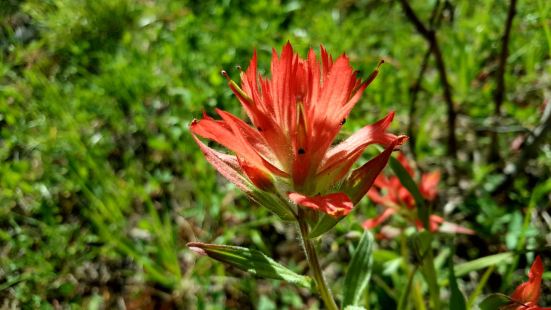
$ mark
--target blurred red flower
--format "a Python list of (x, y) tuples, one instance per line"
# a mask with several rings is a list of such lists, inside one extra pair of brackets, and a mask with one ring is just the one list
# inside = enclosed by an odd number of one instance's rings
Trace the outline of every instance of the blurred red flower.
[(519, 285), (511, 295), (511, 302), (504, 308), (510, 310), (551, 310), (551, 308), (542, 308), (537, 305), (540, 295), (540, 289), (543, 272), (544, 272), (543, 265), (541, 258), (537, 256), (530, 269), (528, 276), (528, 281)]
[[(205, 115), (200, 121), (192, 121), (191, 130), (195, 139), (209, 162), (223, 175), (254, 199), (260, 201), (265, 193), (275, 193), (279, 196), (288, 196), (295, 204), (323, 212), (336, 217), (346, 215), (368, 190), (375, 178), (386, 164), (393, 149), (407, 140), (406, 136), (396, 136), (385, 131), (393, 119), (393, 112), (374, 124), (366, 126), (339, 144), (332, 146), (334, 141), (354, 105), (358, 102), (362, 93), (378, 73), (378, 68), (364, 81), (357, 77), (344, 54), (334, 61), (321, 45), (321, 62), (317, 60), (314, 50), (310, 49), (307, 59), (301, 59), (288, 42), (279, 57), (273, 50), (271, 66), (271, 78), (262, 77), (257, 71), (257, 57), (255, 52), (247, 70), (241, 73), (241, 87), (224, 72), (230, 87), (241, 103), (253, 126), (227, 112), (218, 109), (219, 121)], [(348, 172), (367, 146), (374, 143), (385, 146), (386, 150), (354, 172)], [(235, 155), (217, 152), (199, 140), (198, 136), (214, 141), (232, 151)]]
[[(394, 214), (398, 214), (415, 224), (418, 229), (423, 229), (422, 223), (418, 217), (414, 198), (406, 188), (400, 182), (398, 176), (386, 176), (382, 174), (376, 178), (373, 186), (368, 193), (368, 197), (375, 203), (385, 207), (385, 209), (382, 214), (374, 218), (364, 221), (363, 226), (366, 229), (371, 229), (378, 226)], [(434, 171), (422, 175), (418, 184), (418, 187), (421, 194), (427, 201), (431, 202), (436, 199), (438, 192), (438, 184), (440, 180), (440, 172)], [(430, 230), (433, 232), (438, 231), (469, 234), (474, 234), (472, 230), (445, 221), (442, 217), (435, 215), (430, 215), (429, 220)], [(397, 158), (411, 176), (414, 177), (414, 171), (403, 153), (399, 153)]]

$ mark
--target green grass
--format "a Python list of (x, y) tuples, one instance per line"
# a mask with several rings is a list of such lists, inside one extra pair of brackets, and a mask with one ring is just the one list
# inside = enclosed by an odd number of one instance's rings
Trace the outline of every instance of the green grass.
[[(365, 78), (382, 58), (386, 60), (378, 77), (355, 108), (344, 128), (346, 135), (394, 110), (398, 113), (391, 132), (406, 133), (411, 88), (428, 47), (394, 1), (230, 1), (150, 1), (8, 0), (6, 8), (0, 8), (0, 294), (1, 306), (53, 309), (58, 305), (73, 308), (112, 308), (123, 300), (129, 307), (170, 306), (185, 309), (214, 309), (237, 308), (281, 309), (318, 308), (319, 301), (314, 293), (272, 280), (255, 279), (191, 253), (184, 245), (190, 241), (234, 244), (259, 249), (292, 269), (304, 272), (306, 267), (293, 225), (279, 223), (268, 211), (252, 204), (232, 185), (223, 180), (205, 160), (189, 134), (188, 125), (195, 118), (220, 108), (245, 117), (219, 70), (224, 69), (238, 80), (236, 65), (246, 67), (254, 49), (258, 50), (260, 71), (268, 74), (271, 49), (279, 50), (288, 39), (304, 57), (308, 48), (323, 44), (334, 57), (345, 51)], [(520, 1), (512, 32), (506, 76), (506, 90), (499, 145), (504, 163), (485, 160), (490, 142), (487, 129), (492, 127), (494, 78), (508, 1), (462, 1), (451, 2), (437, 31), (459, 115), (459, 169), (451, 179), (447, 177), (450, 160), (445, 156), (447, 124), (442, 91), (432, 57), (418, 96), (416, 150), (420, 166), (426, 170), (441, 169), (445, 174), (436, 211), (445, 215), (448, 220), (475, 229), (477, 236), (455, 238), (457, 263), (505, 251), (515, 251), (515, 264), (496, 266), (481, 294), (496, 292), (510, 293), (526, 276), (520, 269), (529, 266), (535, 251), (542, 254), (547, 270), (551, 270), (548, 242), (549, 226), (542, 215), (550, 212), (549, 196), (532, 193), (545, 187), (551, 171), (550, 143), (543, 144), (508, 193), (491, 193), (503, 175), (502, 167), (519, 156), (509, 146), (515, 138), (538, 125), (543, 102), (549, 101), (551, 43), (549, 17), (550, 5), (545, 1)], [(338, 296), (342, 291), (342, 276), (351, 254), (350, 242), (358, 242), (349, 232), (361, 231), (360, 222), (378, 211), (366, 200), (322, 242), (323, 260)], [(399, 296), (407, 280), (395, 274), (404, 271), (398, 262), (395, 273), (384, 272), (390, 268), (388, 259), (376, 261), (366, 303), (376, 310), (380, 304), (396, 305), (391, 295)], [(459, 276), (460, 289), (469, 297), (485, 269)], [(422, 21), (428, 21), (433, 2), (411, 1)], [(401, 251), (399, 240), (379, 242), (377, 250)], [(540, 305), (551, 305), (549, 281), (544, 286)], [(442, 235), (436, 242), (445, 245), (448, 238)], [(460, 180), (458, 188), (450, 182), (453, 178)]]

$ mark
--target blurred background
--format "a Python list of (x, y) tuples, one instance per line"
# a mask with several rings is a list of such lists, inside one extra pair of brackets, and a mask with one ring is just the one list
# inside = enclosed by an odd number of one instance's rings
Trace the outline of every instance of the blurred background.
[[(307, 272), (303, 254), (297, 242), (296, 226), (281, 222), (266, 210), (251, 204), (242, 193), (219, 176), (205, 160), (190, 135), (188, 124), (205, 111), (212, 115), (215, 107), (245, 117), (219, 70), (224, 69), (239, 81), (238, 65), (246, 68), (255, 48), (258, 52), (260, 72), (268, 74), (272, 47), (278, 51), (289, 40), (301, 55), (321, 44), (335, 57), (345, 52), (365, 79), (381, 59), (386, 60), (381, 72), (354, 109), (343, 130), (343, 137), (394, 110), (398, 114), (390, 130), (413, 137), (404, 149), (423, 171), (441, 170), (443, 176), (434, 210), (448, 220), (477, 231), (473, 236), (455, 236), (456, 263), (506, 251), (514, 251), (518, 265), (502, 264), (488, 272), (488, 282), (482, 293), (498, 292), (509, 293), (524, 280), (535, 253), (542, 255), (547, 270), (551, 270), (551, 195), (550, 99), (551, 95), (551, 2), (543, 0), (523, 1), (487, 0), (398, 1), (369, 0), (310, 1), (44, 0), (0, 0), (0, 308), (85, 309), (316, 309), (321, 307), (315, 293), (279, 281), (258, 279), (190, 252), (185, 245), (189, 241), (242, 245), (263, 251), (297, 272)], [(320, 246), (326, 274), (337, 295), (341, 290), (343, 274), (362, 229), (360, 222), (380, 212), (366, 199), (322, 241)], [(385, 263), (397, 258), (398, 240), (380, 240), (368, 299), (374, 309), (394, 307), (393, 290), (407, 281)], [(467, 296), (473, 291), (486, 269), (460, 276), (460, 287)], [(551, 305), (550, 273), (545, 273), (541, 305)], [(439, 238), (441, 245), (452, 242), (453, 234)]]

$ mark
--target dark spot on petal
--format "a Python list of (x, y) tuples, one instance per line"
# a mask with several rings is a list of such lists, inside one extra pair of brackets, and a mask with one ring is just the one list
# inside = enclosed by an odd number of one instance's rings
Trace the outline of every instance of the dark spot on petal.
[(298, 154), (301, 155), (305, 154), (305, 152), (304, 148), (299, 148), (298, 150)]
[(346, 118), (343, 118), (341, 122), (340, 121), (340, 125), (344, 125), (346, 122)]
[(263, 131), (261, 127), (257, 127), (257, 129), (260, 133), (261, 132)]

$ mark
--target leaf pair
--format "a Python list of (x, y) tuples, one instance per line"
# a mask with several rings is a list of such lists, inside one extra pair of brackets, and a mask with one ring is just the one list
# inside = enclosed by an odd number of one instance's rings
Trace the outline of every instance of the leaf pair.
[[(191, 242), (186, 245), (193, 251), (201, 255), (205, 255), (216, 260), (230, 265), (259, 277), (282, 280), (304, 287), (312, 289), (315, 285), (313, 279), (307, 276), (300, 275), (292, 271), (261, 252), (256, 250), (243, 247), (223, 245), (219, 245), (196, 242)], [(350, 309), (362, 309), (357, 307), (361, 297), (367, 287), (371, 275), (373, 240), (373, 236), (369, 231), (365, 231), (354, 253), (344, 281), (343, 302), (343, 308)]]

